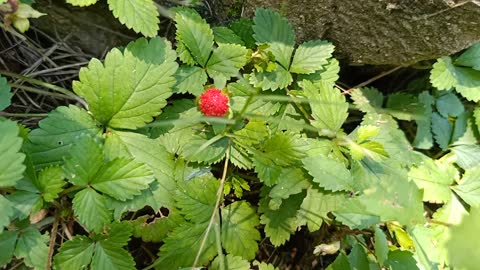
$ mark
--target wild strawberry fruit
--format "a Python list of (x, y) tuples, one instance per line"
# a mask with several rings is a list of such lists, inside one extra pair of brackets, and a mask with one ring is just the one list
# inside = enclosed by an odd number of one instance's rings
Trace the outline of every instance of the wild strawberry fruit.
[(227, 113), (229, 109), (229, 104), (228, 106), (229, 99), (227, 95), (223, 93), (220, 89), (211, 88), (206, 91), (200, 96), (199, 101), (199, 107), (201, 112), (206, 116), (213, 116), (222, 117)]

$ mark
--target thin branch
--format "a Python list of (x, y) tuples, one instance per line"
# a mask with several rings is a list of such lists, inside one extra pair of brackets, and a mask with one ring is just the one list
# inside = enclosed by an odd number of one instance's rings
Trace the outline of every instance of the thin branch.
[(388, 75), (404, 67), (402, 66), (398, 66), (390, 70), (384, 72), (370, 79), (359, 84), (354, 86), (347, 90), (342, 93), (344, 95), (348, 95), (354, 90), (365, 86), (371, 83)]
[(55, 219), (52, 228), (50, 236), (49, 246), (46, 267), (47, 270), (51, 269), (52, 263), (53, 254), (54, 250), (59, 222), (60, 217), (59, 217), (58, 213), (55, 213)]
[(211, 216), (209, 223), (197, 254), (193, 264), (192, 268), (196, 267), (197, 264), (200, 258), (200, 256), (206, 243), (207, 238), (210, 231), (215, 221), (215, 218), (218, 213), (219, 208), (221, 200), (222, 196), (223, 198), (223, 193), (224, 185), (228, 169), (228, 165), (230, 157), (230, 140), (227, 146), (227, 150), (225, 156), (225, 161), (222, 176), (219, 187), (217, 191), (217, 199), (215, 205), (214, 210)]

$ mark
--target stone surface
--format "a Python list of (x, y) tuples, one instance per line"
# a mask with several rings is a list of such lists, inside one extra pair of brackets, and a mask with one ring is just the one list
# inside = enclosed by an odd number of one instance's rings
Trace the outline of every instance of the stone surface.
[[(252, 16), (256, 7), (271, 7), (286, 15), (296, 28), (298, 41), (317, 39), (328, 39), (336, 45), (336, 56), (353, 65), (371, 64), (376, 65), (409, 65), (419, 61), (437, 58), (441, 56), (450, 55), (468, 47), (480, 39), (480, 6), (479, 1), (425, 0), (246, 0), (245, 16)], [(237, 0), (224, 0), (228, 2)]]

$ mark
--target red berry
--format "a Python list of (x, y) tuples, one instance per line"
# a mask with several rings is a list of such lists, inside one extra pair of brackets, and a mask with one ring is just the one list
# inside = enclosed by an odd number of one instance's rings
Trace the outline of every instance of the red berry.
[(225, 115), (229, 111), (229, 106), (228, 104), (229, 100), (228, 96), (219, 89), (212, 88), (207, 90), (200, 96), (199, 103), (199, 107), (202, 113), (206, 116), (216, 116), (220, 117)]

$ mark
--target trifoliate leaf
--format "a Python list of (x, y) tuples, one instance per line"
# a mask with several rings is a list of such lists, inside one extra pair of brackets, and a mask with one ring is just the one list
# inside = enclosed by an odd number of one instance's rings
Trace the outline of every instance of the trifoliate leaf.
[(173, 179), (173, 170), (175, 165), (172, 154), (168, 153), (165, 148), (156, 141), (149, 138), (143, 135), (131, 132), (112, 131), (112, 132), (108, 134), (105, 143), (105, 151), (110, 158), (116, 158), (123, 157), (129, 159), (134, 159), (138, 162), (146, 164), (153, 172), (158, 184), (152, 191), (156, 198), (151, 198), (161, 206), (168, 207), (173, 206), (173, 199), (170, 193), (176, 189), (176, 185)]
[(66, 0), (66, 2), (72, 5), (76, 6), (80, 6), (82, 7), (92, 5), (99, 1), (97, 0)]
[[(259, 225), (259, 220), (254, 208), (244, 201), (238, 201), (229, 205), (222, 209), (221, 214), (222, 219), (221, 234), (222, 245), (228, 253), (236, 256), (240, 256), (247, 260), (251, 260), (255, 258), (255, 255), (258, 249), (258, 241), (261, 239), (259, 231), (255, 228)], [(241, 235), (243, 237), (237, 237)]]
[(317, 128), (328, 130), (332, 132), (338, 132), (348, 116), (348, 104), (343, 96), (337, 88), (330, 88), (328, 84), (322, 84), (321, 86), (317, 86), (307, 81), (303, 81), (301, 85), (312, 110), (312, 115), (315, 119), (311, 124)]
[(10, 91), (11, 91), (11, 88), (6, 79), (0, 75), (0, 111), (4, 111), (3, 110), (11, 105), (11, 99), (13, 95)]
[[(225, 262), (225, 270), (249, 270), (250, 268), (250, 263), (246, 260), (239, 256), (234, 256), (230, 254), (229, 254), (224, 257)], [(218, 256), (212, 263), (210, 270), (218, 270), (222, 269), (220, 266), (220, 260)]]
[(318, 156), (308, 157), (302, 159), (303, 164), (306, 170), (314, 177), (313, 181), (319, 184), (319, 186), (332, 191), (337, 191), (344, 190), (349, 191), (353, 190), (353, 181), (354, 181), (350, 172), (342, 163), (334, 159), (321, 155), (316, 155)]
[(432, 129), (434, 136), (436, 142), (442, 150), (444, 150), (448, 148), (452, 134), (453, 130), (453, 126), (448, 119), (443, 117), (439, 114), (435, 112), (435, 113), (432, 114)]
[(172, 50), (170, 42), (166, 41), (164, 38), (156, 37), (149, 40), (145, 38), (140, 38), (131, 42), (127, 45), (126, 50), (130, 51), (135, 57), (149, 64), (160, 65), (164, 63), (172, 62), (176, 60), (177, 56), (174, 50)]
[(480, 70), (480, 42), (479, 44), (478, 42), (471, 46), (455, 60), (455, 65), (470, 67), (477, 70)]
[(131, 235), (132, 229), (130, 225), (126, 223), (114, 223), (110, 226), (110, 230), (107, 238), (99, 241), (95, 245), (94, 256), (93, 256), (91, 265), (92, 269), (108, 269), (131, 270), (136, 269), (134, 259), (128, 251), (122, 248), (123, 246), (127, 245)]
[(105, 197), (99, 194), (91, 188), (87, 187), (81, 191), (76, 194), (73, 200), (73, 209), (80, 222), (84, 225), (90, 230), (96, 232), (102, 231), (103, 226), (111, 221), (112, 216), (111, 212), (107, 207), (107, 205)]
[(479, 239), (477, 232), (478, 226), (480, 223), (480, 210), (477, 208), (472, 208), (469, 216), (464, 217), (459, 225), (451, 228), (451, 235), (446, 245), (448, 252), (449, 261), (451, 266), (461, 269), (476, 269), (480, 262), (480, 258), (477, 256), (478, 252), (477, 246)]
[(473, 207), (480, 207), (480, 167), (476, 167), (472, 169), (466, 170), (464, 175), (462, 179), (457, 186), (453, 186), (453, 190), (466, 202)]
[(109, 9), (111, 10), (113, 14), (122, 24), (126, 25), (129, 29), (133, 29), (136, 33), (141, 33), (146, 36), (151, 37), (156, 36), (159, 29), (159, 21), (157, 8), (152, 0), (108, 0)]
[(419, 118), (422, 108), (422, 104), (418, 102), (418, 98), (416, 96), (404, 93), (392, 93), (388, 98), (385, 112), (388, 113), (397, 119), (409, 121)]
[(277, 182), (272, 188), (268, 196), (274, 200), (278, 200), (281, 204), (281, 200), (287, 198), (292, 195), (302, 192), (302, 190), (306, 189), (310, 186), (310, 182), (307, 179), (306, 175), (302, 169), (298, 168), (288, 167), (290, 168), (284, 168), (281, 173)]
[(70, 157), (66, 159), (64, 166), (65, 175), (71, 183), (77, 186), (87, 186), (94, 178), (100, 168), (101, 168), (105, 161), (102, 148), (92, 137), (86, 136), (80, 136), (71, 148), (70, 151)]
[[(180, 267), (192, 267), (205, 234), (209, 222), (199, 224), (185, 223), (179, 226), (172, 231), (164, 241), (164, 245), (160, 248), (159, 257), (155, 263), (157, 269), (177, 269)], [(215, 235), (212, 228), (208, 235), (202, 252), (201, 253), (197, 266), (203, 265), (211, 260), (217, 253), (215, 245)]]
[(460, 100), (456, 95), (451, 92), (447, 92), (447, 93), (442, 95), (436, 99), (436, 106), (437, 110), (443, 117), (447, 118), (450, 116), (454, 117), (458, 117), (460, 115), (464, 112), (464, 107)]
[(431, 129), (432, 113), (432, 106), (434, 102), (434, 98), (426, 91), (423, 91), (418, 97), (419, 102), (422, 104), (423, 108), (421, 111), (420, 116), (416, 119), (417, 129), (414, 141), (412, 144), (415, 148), (422, 149), (430, 149), (433, 145), (433, 137)]
[(307, 225), (310, 232), (315, 232), (313, 231), (319, 230), (324, 218), (327, 219), (327, 214), (331, 212), (336, 210), (341, 203), (344, 198), (343, 194), (339, 193), (330, 193), (323, 191), (317, 189), (311, 186), (307, 191), (307, 195), (304, 199), (297, 214), (297, 218), (300, 225)]
[(219, 44), (218, 48), (214, 50), (207, 64), (206, 69), (208, 75), (216, 81), (219, 80), (227, 80), (235, 76), (239, 76), (239, 70), (246, 64), (247, 58), (247, 49), (242, 46), (234, 44)]
[(63, 158), (70, 155), (70, 149), (73, 143), (77, 142), (81, 134), (85, 134), (93, 137), (101, 133), (101, 129), (96, 126), (96, 123), (86, 111), (72, 105), (68, 107), (57, 107), (57, 109), (50, 113), (48, 117), (39, 123), (40, 128), (33, 130), (29, 135), (30, 142), (26, 144), (26, 149), (30, 156), (34, 165), (41, 166), (56, 164), (63, 162)]
[(274, 91), (278, 89), (283, 89), (290, 85), (293, 81), (292, 75), (283, 67), (279, 65), (277, 65), (274, 70), (270, 71), (258, 72), (254, 72), (250, 74), (249, 81), (254, 87), (259, 88), (263, 90), (270, 90)]
[(376, 89), (366, 87), (368, 88), (364, 88), (356, 89), (351, 93), (351, 97), (358, 110), (359, 110), (365, 113), (380, 113), (382, 110), (383, 101), (384, 97), (382, 93)]
[(214, 37), (213, 32), (208, 23), (193, 9), (180, 8), (175, 10), (175, 20), (177, 29), (176, 34), (176, 40), (184, 44), (184, 45), (195, 61), (203, 67), (205, 67), (210, 56), (214, 41)]
[(449, 90), (455, 86), (457, 82), (454, 74), (455, 69), (452, 63), (452, 59), (449, 57), (444, 57), (437, 60), (437, 62), (433, 66), (430, 76), (430, 81), (432, 85), (436, 88), (440, 90)]
[(86, 236), (77, 235), (70, 240), (65, 242), (59, 249), (57, 253), (54, 258), (54, 266), (58, 269), (71, 270), (75, 270), (84, 268), (89, 265), (92, 259), (95, 243)]
[(240, 18), (232, 23), (229, 27), (235, 32), (235, 34), (239, 36), (245, 44), (240, 44), (245, 46), (250, 49), (254, 49), (256, 47), (255, 44), (255, 39), (253, 38), (253, 34), (254, 34), (252, 26), (253, 26), (253, 21), (250, 19), (244, 18)]
[(0, 267), (4, 266), (10, 262), (13, 256), (14, 251), (17, 240), (18, 235), (17, 232), (13, 231), (6, 231), (4, 232), (0, 232), (0, 250), (2, 250), (2, 253), (0, 253)]
[[(73, 81), (73, 87), (75, 92), (86, 99), (93, 115), (103, 125), (115, 128), (121, 128), (134, 129), (142, 126), (160, 114), (160, 109), (167, 105), (166, 100), (172, 93), (171, 89), (175, 83), (174, 73), (179, 65), (171, 59), (161, 64), (150, 64), (136, 57), (128, 49), (123, 52), (117, 49), (113, 49), (107, 55), (103, 64), (97, 59), (92, 59), (87, 67), (81, 69), (79, 75), (80, 81)], [(149, 45), (155, 50), (155, 42)], [(165, 52), (171, 50), (169, 43)]]
[(329, 42), (321, 40), (316, 40), (314, 41), (309, 41), (302, 44), (298, 47), (293, 58), (289, 71), (293, 73), (302, 74), (308, 74), (313, 73), (318, 70), (328, 63), (328, 59), (332, 57), (332, 54), (334, 50), (334, 46)]
[[(14, 213), (14, 209), (12, 204), (9, 200), (4, 197), (0, 195), (0, 209), (2, 209), (2, 214), (0, 217), (0, 238), (1, 238), (4, 227), (10, 224), (10, 218)], [(4, 265), (1, 262), (2, 260), (0, 254), (0, 265)]]
[(209, 176), (197, 177), (188, 181), (180, 181), (178, 184), (178, 190), (175, 196), (175, 200), (177, 201), (177, 207), (180, 208), (181, 212), (185, 217), (187, 219), (194, 223), (199, 223), (208, 222), (214, 210), (219, 184), (219, 181), (213, 177)]
[(419, 270), (418, 266), (417, 268), (417, 263), (411, 252), (405, 250), (401, 250), (397, 249), (399, 250), (394, 250), (389, 252), (388, 257), (384, 264), (387, 268), (387, 269), (404, 270)]
[(207, 75), (204, 70), (199, 67), (193, 66), (194, 67), (185, 66), (181, 66), (177, 71), (175, 75), (176, 83), (174, 87), (174, 92), (179, 93), (190, 93), (196, 96), (200, 96), (204, 91), (204, 86), (208, 79)]
[(142, 190), (146, 189), (151, 182), (154, 181), (154, 176), (152, 170), (145, 164), (137, 162), (134, 159), (118, 158), (108, 162), (101, 167), (90, 183), (91, 187), (118, 200), (124, 201), (140, 194)]
[(19, 152), (22, 146), (22, 140), (19, 136), (19, 128), (15, 122), (8, 120), (3, 121), (0, 118), (0, 187), (14, 186), (17, 181), (21, 179), (26, 167), (23, 163), (25, 159), (25, 154)]
[(64, 179), (62, 167), (58, 166), (51, 166), (53, 167), (48, 167), (43, 170), (39, 173), (37, 181), (34, 182), (36, 186), (40, 192), (43, 198), (47, 202), (51, 202), (58, 198), (58, 194), (63, 190), (63, 187), (66, 183)]
[(284, 200), (278, 210), (272, 210), (268, 208), (270, 198), (264, 196), (260, 202), (259, 211), (261, 214), (260, 223), (265, 225), (265, 235), (270, 238), (271, 243), (275, 246), (279, 246), (286, 242), (290, 238), (290, 234), (294, 232), (297, 226), (296, 214), (305, 196), (304, 192), (289, 197), (288, 199)]
[(380, 264), (382, 266), (384, 262), (387, 258), (389, 250), (387, 239), (385, 234), (377, 225), (375, 228), (374, 243), (375, 256)]
[(218, 44), (235, 44), (243, 46), (245, 45), (242, 39), (232, 30), (226, 27), (219, 26), (221, 27), (214, 27), (212, 28), (214, 36), (215, 42)]
[(263, 44), (267, 44), (270, 46), (267, 50), (272, 52), (275, 57), (275, 60), (283, 66), (283, 68), (288, 69), (290, 65), (290, 61), (295, 43), (295, 34), (293, 28), (286, 18), (282, 17), (278, 12), (263, 8), (257, 8), (253, 21), (254, 21), (253, 29), (254, 33), (253, 37), (254, 37), (258, 45)]
[(410, 169), (409, 178), (415, 182), (419, 189), (423, 189), (423, 200), (433, 203), (444, 203), (449, 201), (452, 195), (450, 189), (450, 185), (454, 182), (457, 171), (453, 165), (436, 162), (430, 158), (424, 157), (421, 163), (415, 165)]
[(48, 242), (49, 238), (46, 234), (42, 235), (36, 227), (30, 226), (19, 234), (16, 247), (14, 253), (17, 258), (23, 258), (26, 265), (34, 268), (39, 270), (46, 269), (48, 254), (49, 249), (46, 243)]

